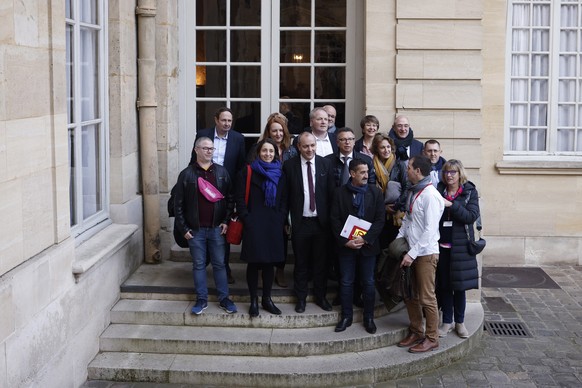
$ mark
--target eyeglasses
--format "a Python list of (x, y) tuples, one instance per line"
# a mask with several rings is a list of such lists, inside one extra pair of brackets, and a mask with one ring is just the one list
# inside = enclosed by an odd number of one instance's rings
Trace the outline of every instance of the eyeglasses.
[(355, 140), (356, 139), (352, 137), (350, 138), (342, 138), (337, 140), (341, 142), (344, 143), (351, 142)]
[(444, 171), (444, 174), (447, 175), (453, 176), (458, 173), (457, 172), (456, 170), (447, 170), (449, 171)]
[(212, 152), (216, 149), (213, 147), (196, 147), (200, 149), (201, 149), (205, 152)]

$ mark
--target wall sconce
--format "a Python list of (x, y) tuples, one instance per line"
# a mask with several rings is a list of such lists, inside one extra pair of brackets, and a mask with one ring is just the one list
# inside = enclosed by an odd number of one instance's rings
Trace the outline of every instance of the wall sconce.
[(303, 59), (303, 55), (301, 54), (293, 54), (292, 58), (295, 63), (301, 63)]
[(206, 82), (206, 66), (196, 66), (196, 85), (197, 87), (201, 86), (205, 86)]

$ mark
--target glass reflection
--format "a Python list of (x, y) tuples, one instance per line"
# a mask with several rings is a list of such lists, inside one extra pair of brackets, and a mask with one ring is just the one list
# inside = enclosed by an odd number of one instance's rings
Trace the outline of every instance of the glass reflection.
[(213, 101), (209, 102), (205, 101), (197, 101), (196, 104), (196, 131), (208, 128), (214, 128), (215, 124), (214, 120), (214, 116), (218, 109), (226, 105), (226, 101)]
[(307, 27), (311, 26), (311, 0), (280, 0), (280, 23), (281, 27)]
[(196, 60), (199, 62), (226, 62), (226, 31), (196, 31)]
[[(260, 125), (261, 121), (260, 116), (260, 102), (231, 102), (231, 109), (234, 115), (233, 120), (234, 122), (233, 129), (242, 133), (260, 133)], [(256, 142), (256, 137), (253, 141)]]
[(345, 50), (346, 44), (346, 35), (345, 31), (335, 31), (333, 32), (315, 32), (315, 47), (314, 51), (316, 54), (315, 62), (322, 63), (346, 63), (346, 54)]
[(233, 26), (261, 26), (261, 0), (248, 0), (242, 1), (236, 0), (238, 1), (231, 1), (231, 11), (230, 24)]
[(231, 62), (260, 62), (261, 46), (261, 31), (256, 31), (240, 30), (231, 32)]
[(306, 67), (280, 67), (280, 91), (281, 95), (289, 96), (289, 98), (301, 98), (306, 99), (310, 98), (310, 68)]
[[(197, 97), (226, 97), (226, 66), (197, 66), (197, 75), (203, 73), (205, 74), (204, 83), (199, 84), (197, 79), (196, 92)], [(211, 79), (211, 83), (207, 81)]]
[(345, 99), (345, 68), (341, 67), (315, 67), (315, 78), (314, 82), (315, 96), (316, 99)]
[(310, 51), (310, 39), (311, 33), (308, 31), (281, 31), (280, 36), (280, 63), (311, 63)]
[(231, 66), (231, 96), (235, 98), (260, 98), (260, 80), (261, 74), (259, 66)]
[(196, 26), (226, 26), (226, 0), (196, 0)]
[(346, 0), (315, 0), (315, 27), (346, 27)]
[(99, 124), (82, 127), (81, 134), (82, 156), (82, 164), (83, 168), (82, 181), (83, 203), (83, 221), (103, 209), (103, 204), (101, 196), (101, 181), (100, 183), (101, 172), (99, 154), (100, 156), (100, 131), (98, 130)]

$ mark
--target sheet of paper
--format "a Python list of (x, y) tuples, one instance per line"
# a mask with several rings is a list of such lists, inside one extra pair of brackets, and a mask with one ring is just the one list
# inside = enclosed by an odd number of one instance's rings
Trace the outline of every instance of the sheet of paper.
[(351, 240), (358, 236), (362, 236), (366, 234), (370, 227), (371, 223), (365, 220), (349, 215), (344, 225), (340, 234), (341, 237), (347, 238)]

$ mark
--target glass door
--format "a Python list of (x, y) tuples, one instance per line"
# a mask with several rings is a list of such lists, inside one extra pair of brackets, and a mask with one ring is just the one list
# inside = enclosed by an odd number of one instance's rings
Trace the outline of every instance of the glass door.
[(183, 0), (180, 4), (180, 59), (181, 121), (181, 144), (189, 144), (181, 152), (181, 160), (187, 163), (196, 131), (214, 126), (213, 113), (221, 106), (229, 106), (234, 112), (234, 129), (244, 134), (249, 144), (256, 142), (270, 113), (280, 111), (288, 115), (291, 131), (297, 132), (309, 125), (309, 113), (312, 107), (333, 104), (337, 109), (337, 127), (358, 122), (363, 110), (362, 92), (357, 91), (356, 80), (358, 67), (356, 58), (363, 58), (356, 47), (357, 35), (364, 36), (356, 27), (356, 19), (363, 2), (355, 0), (201, 0), (191, 1)]

